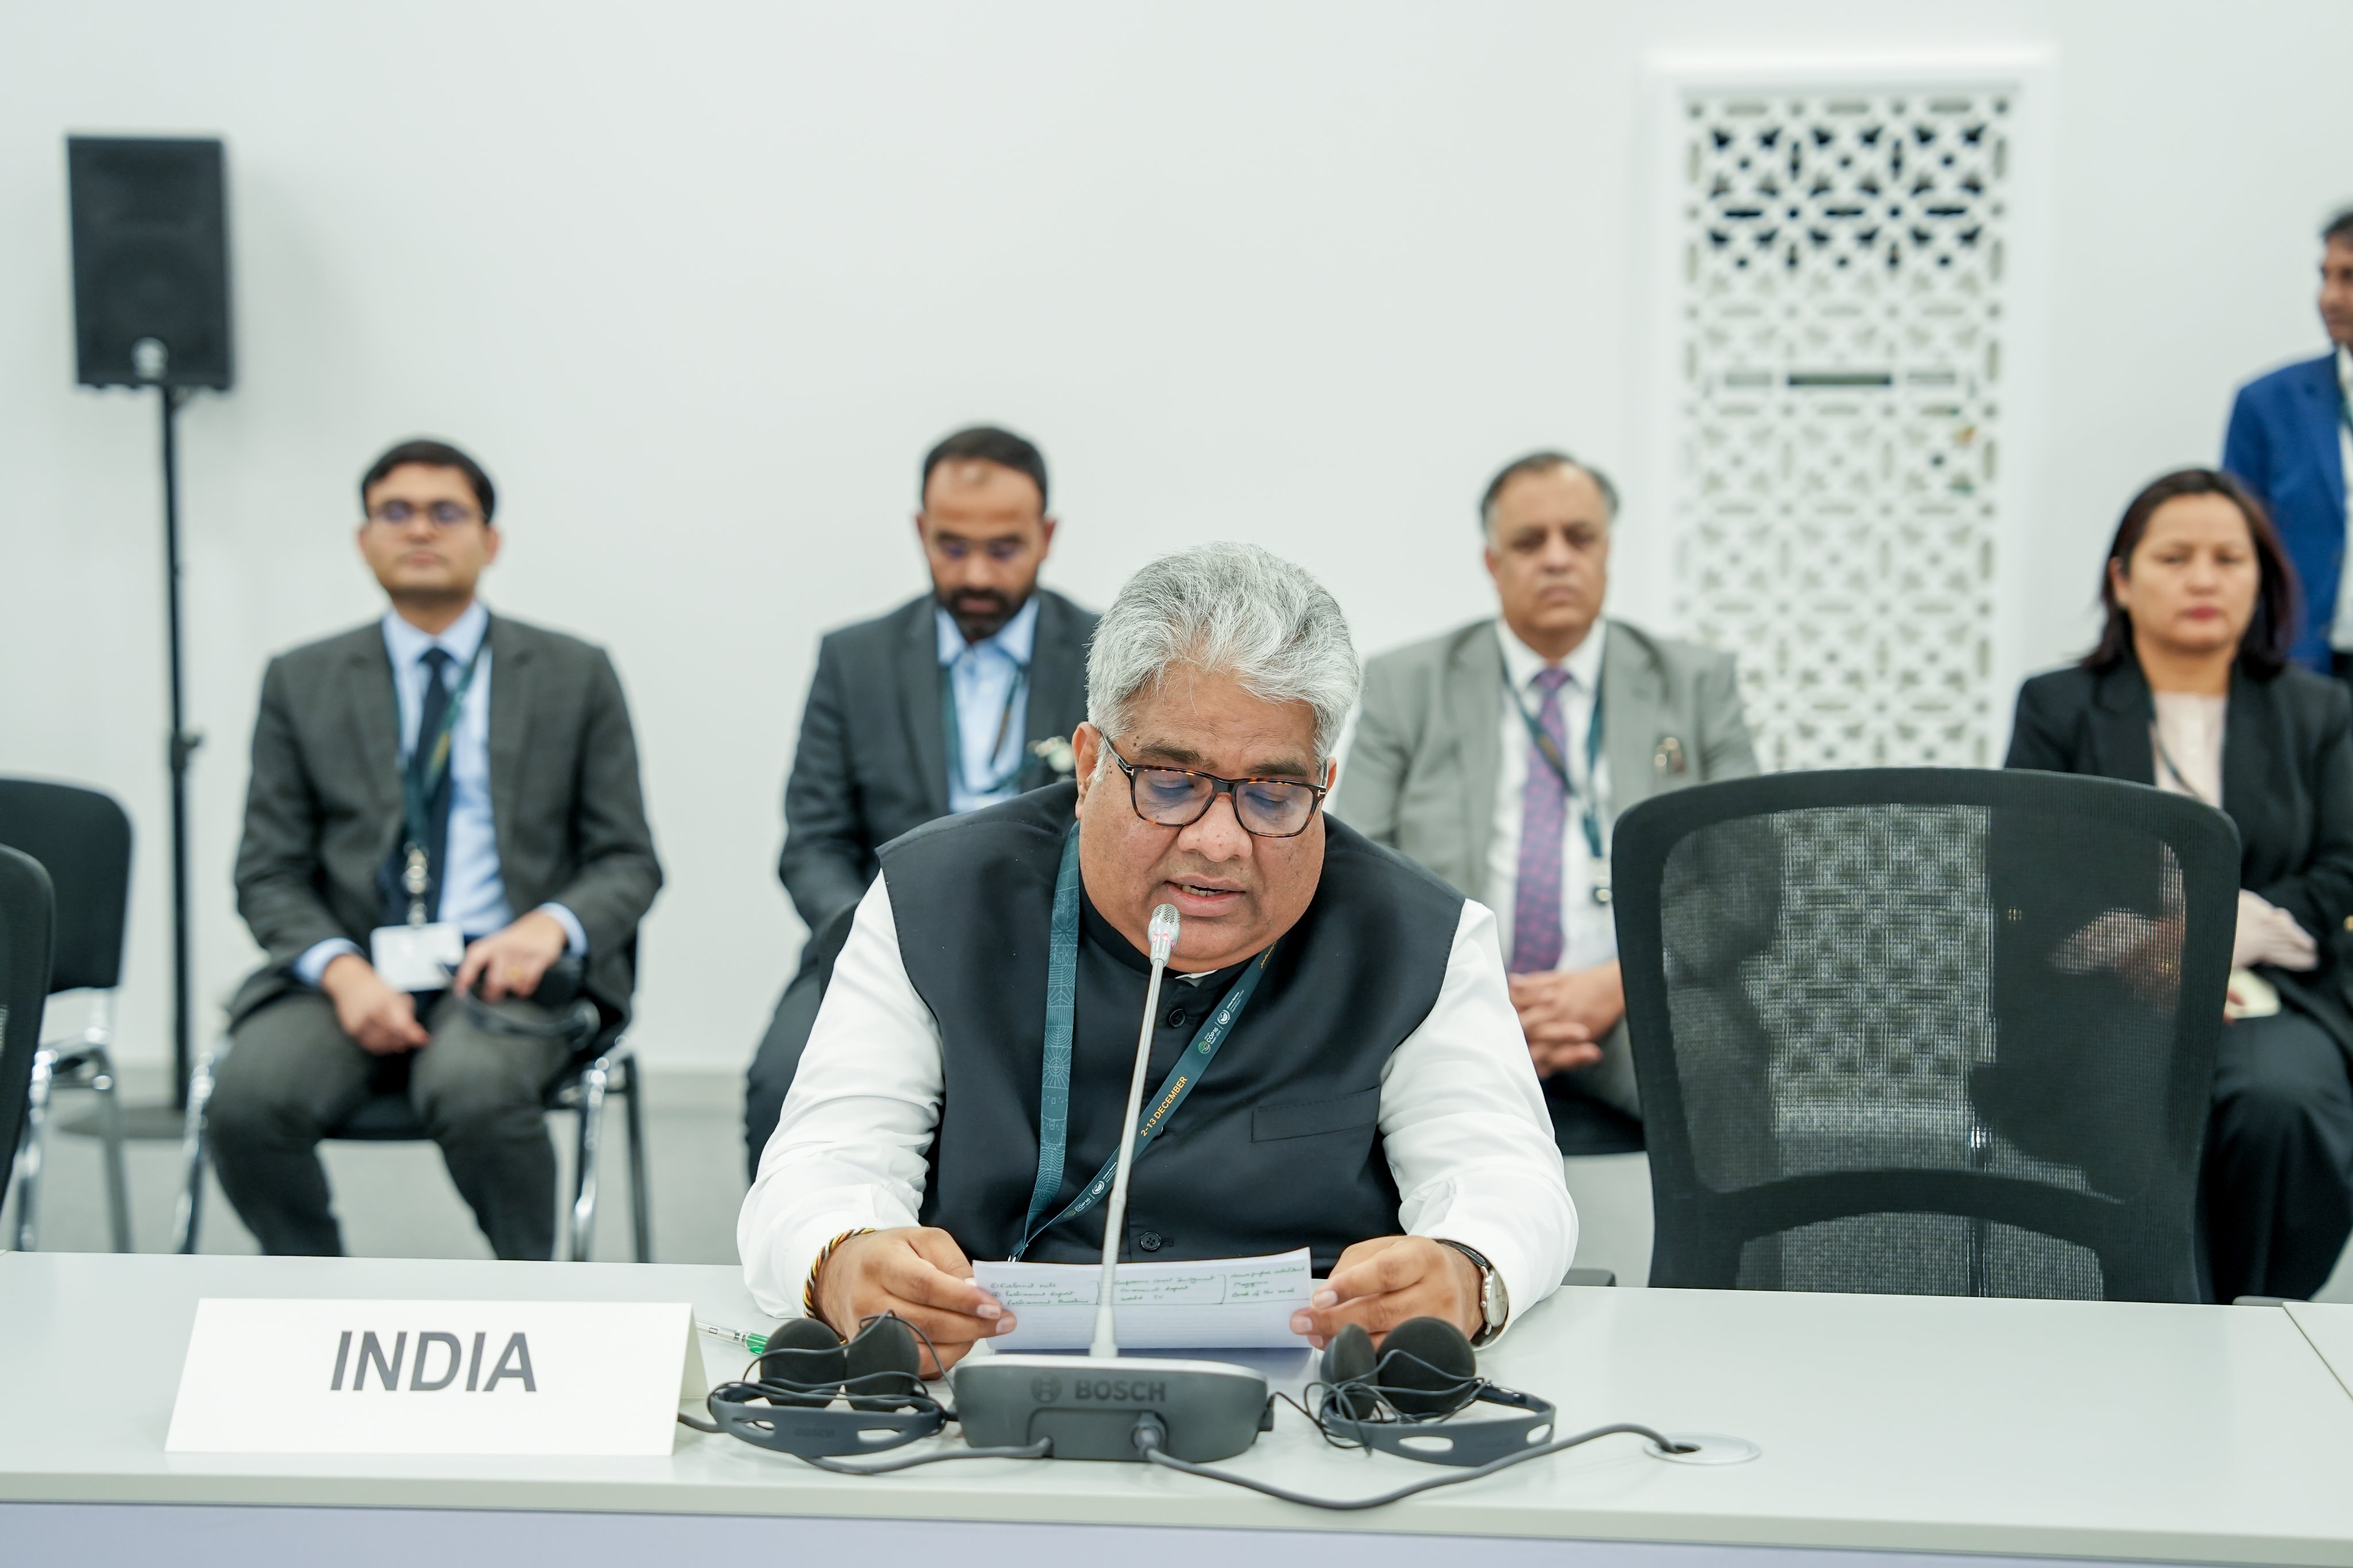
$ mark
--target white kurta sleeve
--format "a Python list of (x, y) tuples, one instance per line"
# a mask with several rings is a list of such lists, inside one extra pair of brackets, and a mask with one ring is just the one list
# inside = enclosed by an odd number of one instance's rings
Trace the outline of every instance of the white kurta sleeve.
[(937, 1125), (944, 1087), (941, 1031), (904, 971), (886, 882), (878, 875), (858, 908), (776, 1129), (764, 1150), (758, 1173), (740, 1211), (736, 1239), (748, 1289), (763, 1310), (780, 1318), (801, 1315), (803, 1285), (818, 1251), (832, 1237), (859, 1227), (883, 1229), (916, 1225), (926, 1180), (928, 1153)]
[(1495, 916), (1480, 902), (1465, 900), (1437, 1002), (1425, 1020), (1392, 1054), (1382, 1076), (1379, 1124), (1400, 1200), (1400, 1225), (1409, 1234), (1458, 1241), (1484, 1256), (1504, 1279), (1514, 1321), (1556, 1289), (1574, 1255), (1578, 1223), (1501, 958)]

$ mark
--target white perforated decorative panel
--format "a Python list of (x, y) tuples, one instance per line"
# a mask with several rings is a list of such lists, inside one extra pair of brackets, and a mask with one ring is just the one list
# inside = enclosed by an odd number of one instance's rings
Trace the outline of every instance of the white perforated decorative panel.
[(2015, 89), (1885, 86), (1811, 90), (1681, 88), (1675, 585), (1681, 623), (1701, 639), (1736, 652), (1761, 762), (1769, 769), (1896, 764), (1986, 765), (1994, 762), (1993, 609), (2003, 356), (2005, 246)]

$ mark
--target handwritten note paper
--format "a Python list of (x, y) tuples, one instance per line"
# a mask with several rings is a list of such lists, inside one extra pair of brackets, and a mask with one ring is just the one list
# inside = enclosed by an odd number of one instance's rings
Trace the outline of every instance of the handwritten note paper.
[[(1117, 1335), (1122, 1350), (1294, 1348), (1303, 1343), (1288, 1326), (1292, 1313), (1306, 1306), (1313, 1288), (1309, 1250), (1303, 1247), (1291, 1253), (1250, 1258), (1120, 1264), (1114, 1309)], [(1102, 1271), (1097, 1265), (1056, 1265), (985, 1261), (975, 1264), (976, 1281), (1012, 1311), (1018, 1325), (1014, 1332), (989, 1342), (1006, 1352), (1086, 1349), (1092, 1338)]]

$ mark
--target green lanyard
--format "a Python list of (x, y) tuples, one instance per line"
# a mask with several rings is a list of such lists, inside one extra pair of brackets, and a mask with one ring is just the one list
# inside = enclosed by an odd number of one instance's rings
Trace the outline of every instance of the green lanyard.
[[(1039, 1221), (1061, 1186), (1068, 1130), (1080, 916), (1079, 829), (1075, 822), (1066, 836), (1056, 884), (1050, 929), (1038, 1169), (1021, 1237), (1008, 1257), (1017, 1262), (1039, 1235), (1089, 1210), (1109, 1193), (1119, 1157), (1116, 1149), (1077, 1197), (1050, 1219)], [(1138, 1161), (1199, 1080), (1248, 1005), (1275, 950), (1271, 944), (1238, 978), (1169, 1072), (1136, 1126), (1134, 1158)]]
[(1506, 676), (1505, 691), (1527, 730), (1535, 748), (1559, 780), (1567, 795), (1579, 803), (1582, 827), (1588, 847), (1593, 878), (1592, 897), (1597, 904), (1608, 905), (1611, 900), (1609, 860), (1605, 851), (1599, 805), (1597, 775), (1604, 732), (1604, 710), (1601, 693), (1596, 689), (1586, 745), (1586, 790), (1579, 792), (1559, 749)]
[[(1025, 765), (1025, 759), (1018, 753), (1012, 765), (1000, 774), (976, 786), (971, 783), (962, 746), (953, 660), (948, 669), (948, 684), (944, 717), (951, 777), (975, 795), (985, 796), (999, 793), (1014, 785)], [(1014, 679), (1010, 683), (993, 743), (987, 758), (990, 763), (1002, 750), (1008, 738), (1014, 709), (1026, 689), (1029, 674), (1029, 664), (1016, 660)]]
[(430, 803), (450, 769), (454, 732), (467, 694), (489, 641), (487, 628), (451, 690), (433, 737), (420, 737), (418, 746), (411, 752), (403, 774), (404, 826), (406, 834), (403, 886), (410, 900), (410, 925), (427, 924), (426, 895), (429, 888), (429, 858), (425, 847), (430, 833)]

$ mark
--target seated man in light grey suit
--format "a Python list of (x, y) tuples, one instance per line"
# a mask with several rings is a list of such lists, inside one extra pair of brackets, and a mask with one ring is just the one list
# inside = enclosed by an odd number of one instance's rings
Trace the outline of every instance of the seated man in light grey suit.
[(1479, 510), (1501, 614), (1370, 660), (1355, 737), (1333, 808), (1356, 828), (1421, 862), (1496, 912), (1504, 931), (1513, 996), (1558, 1129), (1571, 1096), (1638, 1118), (1608, 879), (1608, 843), (1614, 816), (1654, 793), (1757, 772), (1731, 656), (1602, 618), (1616, 492), (1604, 474), (1556, 451), (1516, 459), (1488, 485)]
[(635, 932), (662, 880), (642, 805), (634, 732), (613, 664), (600, 647), (490, 612), (476, 596), (477, 580), (500, 552), (491, 481), (471, 457), (439, 441), (408, 441), (384, 454), (361, 479), (357, 546), (390, 601), (382, 618), (275, 658), (264, 677), (236, 883), (240, 911), (269, 958), (231, 1003), (231, 1041), (208, 1110), (215, 1164), (228, 1199), (269, 1254), (339, 1254), (343, 1241), (315, 1145), (375, 1094), (406, 1093), (498, 1257), (545, 1260), (554, 1252), (556, 1169), (541, 1097), (579, 1044), (560, 1027), (559, 988), (587, 996), (609, 1024), (626, 1014), (634, 984)]

